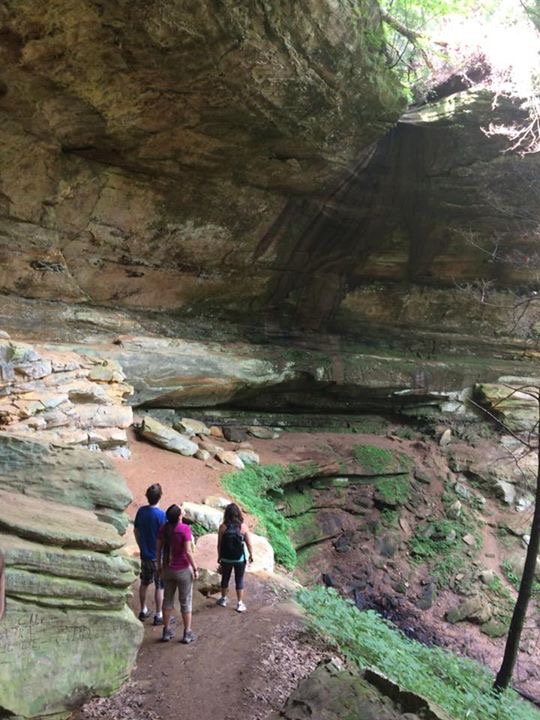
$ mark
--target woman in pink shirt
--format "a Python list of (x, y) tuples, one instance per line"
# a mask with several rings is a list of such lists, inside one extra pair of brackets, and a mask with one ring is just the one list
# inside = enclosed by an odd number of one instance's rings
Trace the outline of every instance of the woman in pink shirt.
[(198, 577), (198, 572), (193, 555), (194, 546), (191, 530), (188, 525), (182, 522), (182, 509), (177, 505), (171, 505), (166, 512), (167, 522), (159, 528), (156, 552), (159, 572), (164, 584), (163, 618), (164, 624), (162, 640), (169, 641), (174, 637), (174, 633), (170, 628), (171, 615), (174, 607), (174, 597), (178, 588), (181, 613), (184, 627), (184, 631), (181, 642), (187, 644), (194, 641), (195, 637), (191, 629), (193, 579)]

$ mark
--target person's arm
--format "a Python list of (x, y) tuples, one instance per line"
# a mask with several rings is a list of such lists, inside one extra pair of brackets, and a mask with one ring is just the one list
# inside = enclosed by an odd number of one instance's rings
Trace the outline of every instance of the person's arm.
[(222, 562), (221, 561), (221, 543), (225, 528), (225, 525), (222, 523), (219, 528), (218, 533), (217, 547), (218, 563)]
[(194, 551), (195, 547), (192, 536), (190, 539), (186, 539), (186, 554), (191, 567), (193, 571), (194, 578), (197, 579), (199, 571), (194, 558)]
[(161, 574), (163, 569), (162, 548), (163, 550), (163, 537), (160, 531), (157, 538), (156, 548), (156, 552), (157, 566), (158, 574)]
[(247, 547), (249, 555), (249, 562), (252, 563), (253, 561), (253, 551), (250, 532), (247, 526), (245, 524), (244, 527), (244, 531), (243, 529), (245, 543)]
[(134, 534), (135, 540), (139, 548), (139, 550), (141, 550), (140, 541), (141, 535), (140, 537), (140, 532), (137, 526), (138, 522), (139, 514), (138, 510), (134, 521)]

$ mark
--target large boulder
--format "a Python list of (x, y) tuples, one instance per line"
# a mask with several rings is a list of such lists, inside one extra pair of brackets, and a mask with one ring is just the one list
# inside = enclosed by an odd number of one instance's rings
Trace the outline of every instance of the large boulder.
[(76, 448), (63, 448), (34, 442), (5, 433), (0, 433), (0, 451), (2, 479), (2, 486), (4, 490), (44, 499), (89, 510), (108, 511), (108, 518), (121, 529), (126, 529), (128, 521), (123, 511), (131, 499), (131, 495), (122, 478), (108, 459), (99, 454)]
[(341, 720), (345, 718), (357, 718), (363, 720), (425, 720), (451, 720), (448, 714), (420, 696), (404, 690), (380, 674), (368, 670), (364, 675), (341, 669), (339, 662), (331, 660), (320, 664), (313, 672), (300, 682), (299, 686), (291, 695), (280, 712), (272, 714), (269, 719), (306, 720), (313, 718), (320, 720)]
[(538, 420), (538, 388), (540, 384), (540, 377), (502, 377), (499, 383), (478, 383), (474, 389), (477, 402), (483, 406), (506, 427), (514, 431), (529, 431), (533, 429)]
[[(142, 635), (142, 627), (129, 608), (76, 609), (48, 607), (39, 602), (20, 601), (10, 596), (8, 585), (7, 608), (2, 624), (0, 647), (3, 657), (10, 660), (2, 665), (2, 682), (0, 688), (0, 713), (25, 718), (48, 716), (62, 713), (65, 717), (75, 708), (93, 696), (111, 694), (128, 678)], [(11, 571), (8, 566), (8, 583)]]
[(197, 523), (205, 528), (209, 532), (216, 532), (223, 520), (223, 511), (208, 504), (203, 504), (186, 501), (182, 505), (185, 517), (190, 522)]
[[(132, 497), (109, 460), (86, 450), (55, 448), (0, 433), (0, 547), (6, 563), (6, 610), (0, 634), (0, 655), (10, 661), (2, 664), (2, 682), (0, 686), (0, 713), (25, 718), (67, 714), (91, 696), (111, 693), (129, 676), (142, 636), (142, 627), (126, 604), (138, 564), (121, 553), (124, 540), (119, 533), (128, 523), (123, 511)], [(109, 514), (108, 523), (97, 519), (104, 512)]]
[(146, 416), (139, 427), (137, 427), (137, 434), (141, 437), (160, 447), (180, 454), (184, 456), (193, 456), (198, 452), (199, 446), (188, 437), (165, 425), (150, 416)]

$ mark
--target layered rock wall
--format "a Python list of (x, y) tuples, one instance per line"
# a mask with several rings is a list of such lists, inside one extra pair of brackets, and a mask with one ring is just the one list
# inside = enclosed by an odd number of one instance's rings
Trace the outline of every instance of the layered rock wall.
[(125, 398), (132, 393), (132, 387), (126, 383), (120, 365), (111, 359), (102, 359), (72, 352), (53, 351), (10, 340), (6, 337), (0, 339), (0, 427), (6, 432), (29, 437), (40, 442), (66, 446), (84, 446), (90, 449), (106, 450), (117, 455), (128, 456), (126, 429), (132, 424), (132, 409), (125, 404)]
[(85, 450), (56, 448), (0, 433), (0, 549), (6, 561), (6, 611), (0, 626), (0, 714), (28, 718), (39, 716), (66, 716), (88, 697), (112, 692), (126, 679), (133, 664), (142, 634), (141, 625), (126, 604), (136, 567), (121, 551), (124, 541), (120, 534), (128, 523), (123, 511), (132, 498), (123, 481), (107, 458)]

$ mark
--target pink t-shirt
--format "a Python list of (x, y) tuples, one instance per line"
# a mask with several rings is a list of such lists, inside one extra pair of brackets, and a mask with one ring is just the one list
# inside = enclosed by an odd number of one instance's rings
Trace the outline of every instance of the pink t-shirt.
[[(192, 541), (192, 533), (189, 525), (182, 523), (178, 523), (172, 532), (170, 554), (170, 561), (168, 567), (174, 571), (182, 570), (190, 566), (187, 554), (188, 543)], [(166, 538), (165, 531), (167, 526), (167, 522), (159, 528), (158, 536), (164, 543)]]

